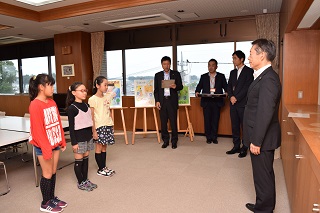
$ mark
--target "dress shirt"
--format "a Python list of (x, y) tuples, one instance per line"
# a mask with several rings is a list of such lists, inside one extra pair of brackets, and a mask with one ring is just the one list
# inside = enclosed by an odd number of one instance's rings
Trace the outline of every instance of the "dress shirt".
[[(168, 73), (164, 71), (163, 70), (164, 74), (164, 80), (170, 80), (170, 70)], [(170, 96), (170, 88), (164, 88), (164, 96)]]
[(236, 66), (237, 70), (237, 79), (238, 79), (244, 66), (243, 64), (243, 66), (239, 68), (237, 67)]
[(259, 69), (254, 71), (253, 76), (254, 76), (254, 80), (265, 70), (272, 65), (270, 64), (268, 64), (264, 66)]

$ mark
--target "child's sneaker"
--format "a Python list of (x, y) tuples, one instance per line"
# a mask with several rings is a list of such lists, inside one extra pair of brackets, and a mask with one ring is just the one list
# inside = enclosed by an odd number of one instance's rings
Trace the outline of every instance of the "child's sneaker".
[(97, 188), (97, 184), (92, 183), (88, 178), (85, 182), (87, 183), (85, 184), (88, 184), (92, 189), (96, 189)]
[(62, 208), (63, 208), (67, 207), (67, 203), (66, 202), (61, 200), (57, 197), (57, 196), (53, 198), (52, 201), (54, 204)]
[(103, 170), (98, 170), (97, 173), (97, 175), (109, 177), (113, 175), (112, 174), (111, 172), (108, 172), (102, 169)]
[(116, 173), (114, 170), (107, 168), (109, 167), (104, 167), (106, 168), (103, 168), (103, 170), (112, 174), (112, 175)]
[(78, 187), (80, 190), (91, 191), (94, 189), (90, 186), (88, 186), (90, 185), (85, 182), (87, 181), (85, 181), (81, 182), (79, 185), (78, 183)]
[(63, 211), (63, 209), (52, 202), (52, 200), (49, 200), (46, 204), (42, 205), (44, 204), (41, 204), (40, 209), (40, 211), (44, 212), (53, 213), (59, 213)]

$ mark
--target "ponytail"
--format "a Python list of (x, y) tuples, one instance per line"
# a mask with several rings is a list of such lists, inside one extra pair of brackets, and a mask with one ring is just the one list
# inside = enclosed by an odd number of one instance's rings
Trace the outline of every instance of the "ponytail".
[(75, 101), (75, 97), (72, 93), (72, 91), (74, 91), (80, 86), (84, 84), (81, 82), (75, 82), (70, 86), (69, 87), (67, 91), (66, 107), (66, 109)]
[(98, 76), (94, 81), (93, 88), (92, 92), (93, 90), (93, 95), (97, 93), (98, 87), (97, 89), (97, 85), (102, 85), (100, 84), (104, 81), (102, 80), (107, 80), (107, 78), (103, 76)]
[(53, 77), (48, 75), (49, 74), (39, 74), (36, 76), (34, 76), (30, 78), (29, 83), (29, 93), (30, 101), (33, 101), (38, 95), (39, 91), (38, 87), (39, 85), (43, 85), (45, 87), (46, 85), (50, 85), (51, 86), (55, 84), (55, 81)]

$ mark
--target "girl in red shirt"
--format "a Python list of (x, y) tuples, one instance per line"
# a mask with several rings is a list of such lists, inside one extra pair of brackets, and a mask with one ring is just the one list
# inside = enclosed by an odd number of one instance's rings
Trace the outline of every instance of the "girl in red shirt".
[(56, 179), (56, 173), (59, 156), (59, 150), (64, 151), (66, 148), (66, 143), (59, 113), (56, 103), (51, 98), (53, 94), (53, 85), (55, 84), (55, 80), (50, 76), (46, 74), (39, 74), (39, 75), (32, 77), (29, 82), (29, 94), (31, 103), (29, 107), (30, 119), (30, 135), (29, 142), (33, 145), (42, 170), (42, 176), (40, 182), (40, 188), (43, 198), (43, 200), (40, 206), (40, 210), (44, 212), (60, 212), (67, 206), (66, 202), (62, 201), (54, 195)]

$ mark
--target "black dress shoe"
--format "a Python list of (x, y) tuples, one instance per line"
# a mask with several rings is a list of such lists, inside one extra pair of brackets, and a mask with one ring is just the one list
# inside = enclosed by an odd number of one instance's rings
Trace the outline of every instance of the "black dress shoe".
[(207, 140), (206, 142), (207, 144), (211, 144), (212, 142), (212, 140)]
[(244, 206), (246, 206), (246, 208), (253, 212), (254, 212), (255, 204), (249, 203), (248, 203)]
[(233, 147), (232, 149), (226, 152), (226, 154), (231, 155), (231, 154), (240, 153), (240, 148), (237, 148)]
[(213, 142), (211, 143), (218, 144), (218, 140), (216, 139), (215, 139), (211, 141)]
[(176, 149), (177, 148), (177, 144), (175, 143), (173, 144), (172, 145), (172, 149)]
[(162, 148), (168, 148), (166, 147), (170, 144), (166, 143), (163, 143)]
[(247, 149), (241, 149), (240, 154), (237, 156), (240, 158), (246, 157), (247, 153)]

